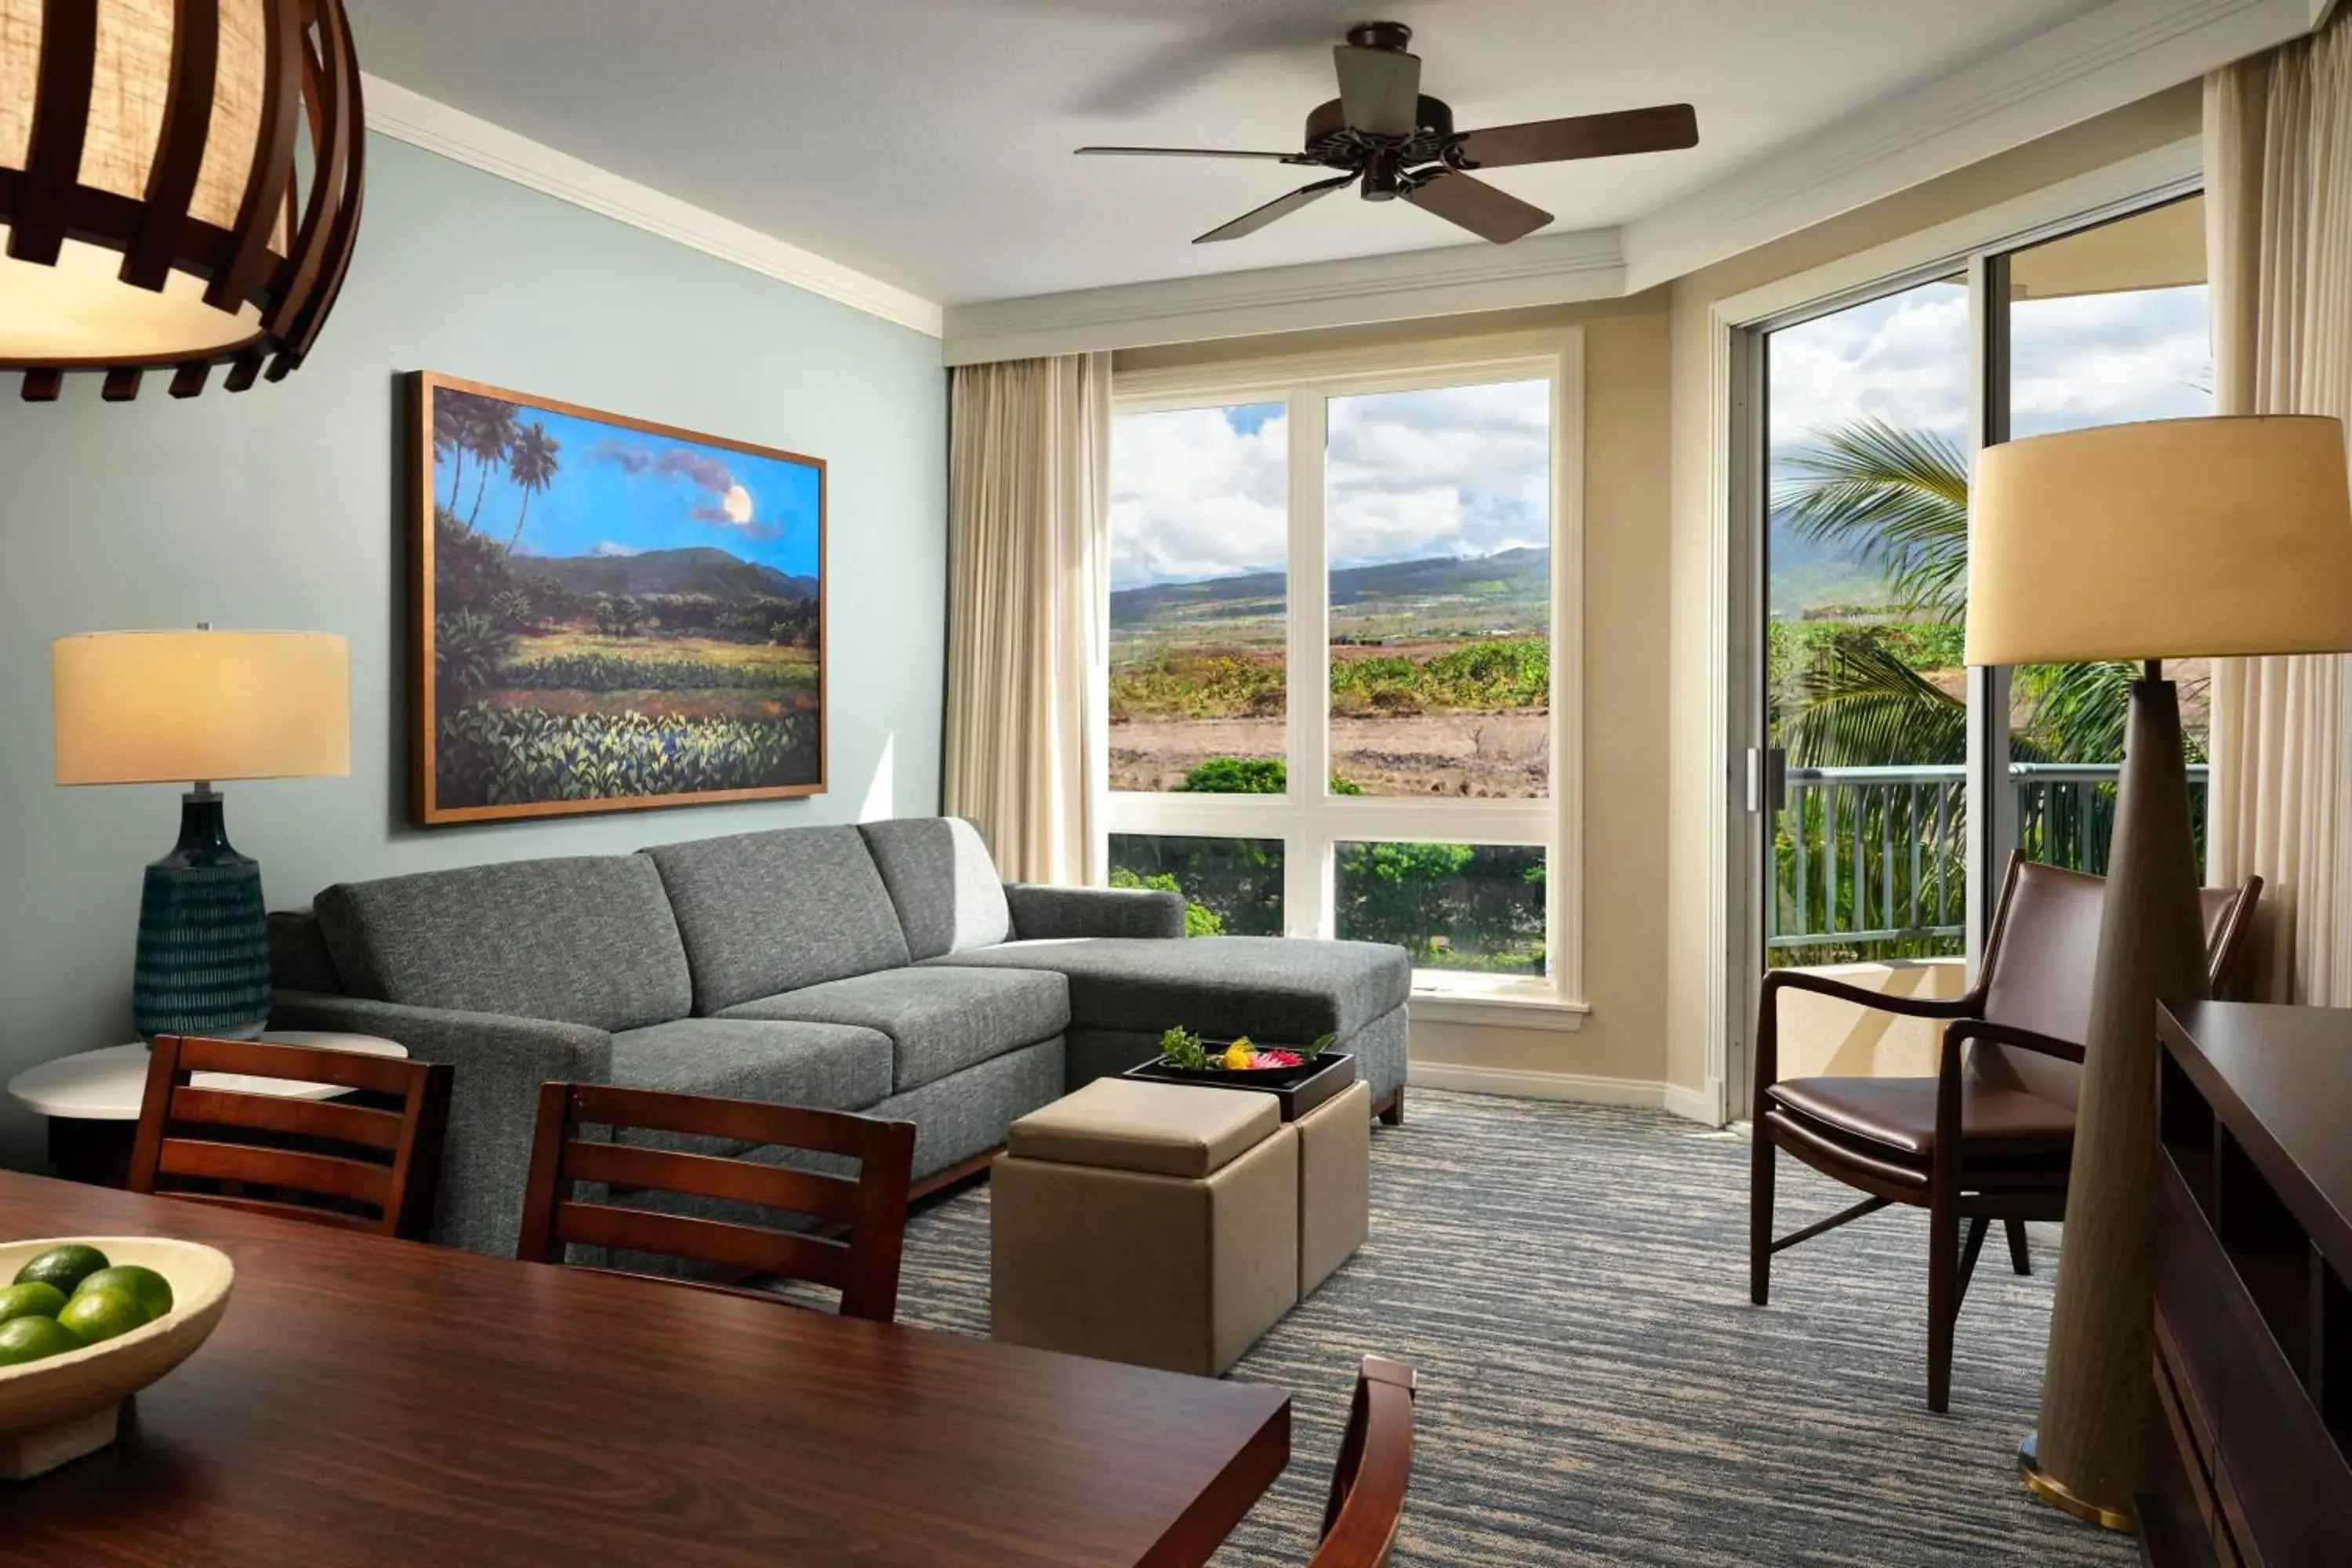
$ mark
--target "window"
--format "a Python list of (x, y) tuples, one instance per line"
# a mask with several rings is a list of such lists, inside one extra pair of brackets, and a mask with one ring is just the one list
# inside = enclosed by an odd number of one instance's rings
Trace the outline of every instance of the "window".
[(1114, 884), (1181, 890), (1192, 933), (1286, 934), (1399, 942), (1413, 953), (1421, 990), (1580, 1006), (1576, 934), (1576, 565), (1580, 556), (1580, 339), (1575, 332), (1329, 355), (1239, 369), (1123, 375), (1113, 434), (1108, 707), (1108, 861)]
[(1760, 660), (1763, 733), (1781, 785), (1760, 843), (1764, 968), (1955, 956), (1966, 951), (1969, 694), (1962, 653), (1970, 425), (1969, 292), (1965, 276), (1932, 279), (1766, 334), (1765, 501)]
[(1213, 761), (1234, 763), (1265, 778), (1286, 762), (1286, 492), (1287, 419), (1282, 404), (1258, 404), (1121, 416), (1116, 424), (1110, 612), (1109, 783), (1115, 792), (1182, 790), (1196, 769)]

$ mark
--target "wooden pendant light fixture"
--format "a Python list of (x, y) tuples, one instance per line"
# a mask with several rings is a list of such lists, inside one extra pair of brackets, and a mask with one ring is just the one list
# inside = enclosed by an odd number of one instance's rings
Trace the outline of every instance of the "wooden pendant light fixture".
[(364, 130), (360, 74), (341, 0), (0, 0), (0, 370), (23, 370), (26, 400), (55, 400), (68, 371), (101, 370), (107, 401), (135, 398), (147, 369), (170, 369), (172, 396), (195, 396), (215, 365), (228, 365), (227, 388), (244, 392), (264, 373), (274, 382), (300, 365), (338, 295), (353, 248), (362, 208)]

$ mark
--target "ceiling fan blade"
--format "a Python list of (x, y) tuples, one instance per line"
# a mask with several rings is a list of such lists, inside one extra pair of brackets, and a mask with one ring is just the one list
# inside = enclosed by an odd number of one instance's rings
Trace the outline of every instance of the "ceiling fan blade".
[(1192, 243), (1199, 244), (1230, 240), (1249, 235), (1333, 192), (1352, 184), (1357, 176), (1353, 173), (1311, 184), (1271, 201), (1230, 222), (1198, 237)]
[(1422, 61), (1417, 56), (1400, 50), (1341, 43), (1334, 48), (1344, 121), (1348, 127), (1368, 135), (1406, 137), (1416, 130)]
[(1550, 223), (1553, 216), (1499, 189), (1462, 173), (1447, 172), (1432, 174), (1402, 192), (1404, 200), (1469, 230), (1493, 243), (1507, 244)]
[(1076, 149), (1074, 153), (1081, 155), (1163, 156), (1239, 159), (1279, 162), (1298, 164), (1313, 164), (1318, 161), (1300, 153), (1237, 150), (1089, 145)]
[(1686, 103), (1492, 128), (1465, 133), (1454, 142), (1462, 165), (1470, 168), (1490, 168), (1680, 149), (1698, 143), (1695, 110)]

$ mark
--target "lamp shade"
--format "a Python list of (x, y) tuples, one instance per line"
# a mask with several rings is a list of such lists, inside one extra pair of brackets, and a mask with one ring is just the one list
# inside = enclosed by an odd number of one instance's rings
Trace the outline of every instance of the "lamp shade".
[(1966, 659), (1970, 666), (2328, 652), (2352, 650), (2352, 508), (2342, 425), (2333, 418), (2286, 416), (2194, 418), (2109, 426), (1999, 444), (1979, 454), (1971, 500)]
[(354, 245), (362, 198), (364, 141), (359, 70), (341, 0), (0, 0), (0, 365), (24, 369), (26, 399), (54, 399), (67, 370), (102, 369), (108, 400), (135, 397), (144, 369), (171, 369), (173, 395), (194, 396), (215, 364), (230, 364), (229, 389), (245, 390), (265, 368), (275, 380), (300, 363), (332, 305)]
[(350, 663), (347, 639), (325, 634), (193, 630), (89, 634), (59, 638), (52, 645), (56, 779), (59, 784), (160, 783), (347, 774), (350, 771)]

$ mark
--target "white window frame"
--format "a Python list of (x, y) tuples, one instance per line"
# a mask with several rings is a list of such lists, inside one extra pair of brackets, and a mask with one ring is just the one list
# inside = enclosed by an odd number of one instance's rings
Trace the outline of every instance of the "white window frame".
[[(1332, 937), (1336, 848), (1341, 842), (1444, 842), (1542, 847), (1548, 855), (1546, 931), (1549, 973), (1543, 978), (1416, 969), (1413, 992), (1454, 1022), (1541, 1016), (1571, 1028), (1585, 1013), (1582, 942), (1583, 800), (1583, 332), (1567, 329), (1117, 374), (1113, 411), (1121, 416), (1272, 402), (1286, 404), (1288, 501), (1286, 655), (1288, 789), (1282, 796), (1112, 791), (1097, 780), (1098, 864), (1108, 866), (1108, 838), (1114, 833), (1281, 840), (1285, 846), (1284, 900), (1286, 935)], [(1535, 379), (1549, 382), (1551, 401), (1550, 795), (1540, 799), (1489, 800), (1330, 795), (1328, 575), (1323, 472), (1328, 398)]]

